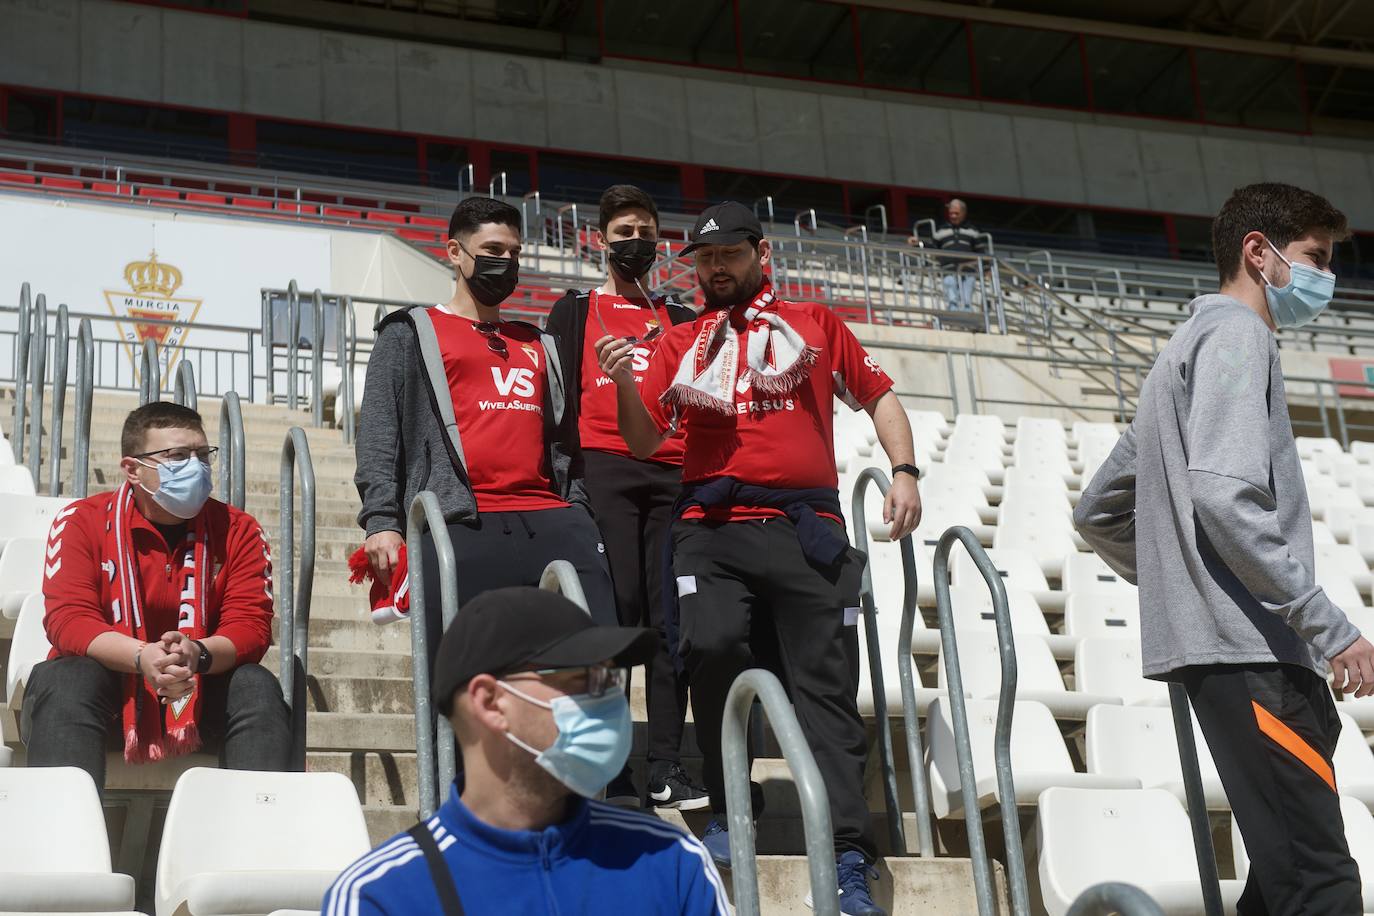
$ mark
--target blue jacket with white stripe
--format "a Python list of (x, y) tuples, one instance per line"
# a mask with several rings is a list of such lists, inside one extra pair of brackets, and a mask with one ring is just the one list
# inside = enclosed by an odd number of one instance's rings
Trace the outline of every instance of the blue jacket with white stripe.
[[(621, 911), (650, 916), (729, 916), (725, 887), (706, 849), (694, 836), (648, 813), (626, 810), (572, 796), (566, 820), (539, 831), (507, 831), (479, 821), (461, 802), (458, 785), (428, 825), (450, 870), (467, 916), (498, 914), (570, 916)], [(322, 916), (445, 916), (421, 850), (412, 837), (403, 833), (388, 840), (344, 870), (327, 892), (322, 905)]]

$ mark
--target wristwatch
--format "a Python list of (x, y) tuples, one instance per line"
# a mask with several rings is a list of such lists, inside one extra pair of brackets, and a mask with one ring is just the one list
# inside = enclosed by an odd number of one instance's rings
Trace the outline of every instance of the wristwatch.
[(201, 641), (194, 641), (199, 649), (199, 654), (197, 659), (195, 673), (198, 674), (204, 674), (208, 672), (213, 663), (213, 657), (209, 651)]
[(904, 472), (909, 474), (919, 480), (921, 475), (917, 467), (910, 464), (900, 464), (892, 467), (892, 473), (894, 477), (898, 473)]

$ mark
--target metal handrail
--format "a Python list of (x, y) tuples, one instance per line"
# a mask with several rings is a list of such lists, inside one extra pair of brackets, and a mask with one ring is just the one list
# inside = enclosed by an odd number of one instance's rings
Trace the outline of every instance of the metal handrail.
[(1066, 916), (1150, 916), (1163, 916), (1163, 910), (1156, 901), (1140, 888), (1130, 884), (1119, 882), (1105, 882), (1088, 888), (1071, 904)]
[(15, 460), (20, 462), (24, 460), (28, 365), (30, 357), (30, 345), (32, 318), (32, 302), (30, 284), (26, 281), (21, 284), (18, 311), (18, 329), (16, 339), (15, 369), (14, 373), (16, 385), (13, 428), (11, 432), (11, 439)]
[(223, 499), (239, 509), (244, 509), (246, 500), (246, 454), (245, 433), (239, 395), (231, 390), (222, 397), (219, 425), (220, 491)]
[(145, 338), (142, 344), (140, 352), (140, 406), (160, 400), (161, 390), (161, 381), (157, 347), (156, 342), (151, 338)]
[(776, 676), (763, 669), (754, 668), (743, 671), (731, 686), (725, 703), (721, 742), (736, 912), (740, 916), (758, 916), (760, 904), (748, 757), (746, 747), (746, 723), (756, 698), (762, 703), (763, 713), (771, 724), (798, 791), (804, 830), (815, 916), (840, 916), (833, 834), (826, 786), (786, 693)]
[(46, 296), (41, 293), (36, 296), (33, 314), (33, 328), (30, 345), (28, 392), (30, 401), (28, 413), (31, 429), (27, 438), (28, 454), (27, 464), (36, 487), (40, 479), (41, 451), (43, 434), (42, 423), (46, 370), (47, 330), (47, 315)]
[[(906, 846), (894, 759), (892, 736), (882, 663), (882, 655), (870, 564), (864, 563), (860, 600), (864, 618), (864, 629), (870, 673), (870, 682), (883, 776), (883, 785), (891, 849), (904, 854)], [(854, 486), (851, 504), (855, 546), (868, 553), (869, 540), (865, 508), (865, 496), (869, 483), (875, 484), (885, 498), (891, 482), (879, 468), (869, 467), (860, 472)], [(922, 856), (934, 856), (933, 840), (930, 833), (929, 793), (925, 790), (922, 766), (911, 765)], [(905, 561), (908, 551), (904, 551), (904, 568), (906, 589), (903, 604), (903, 623), (915, 611), (916, 589), (914, 562), (908, 566)], [(908, 729), (908, 748), (915, 740), (917, 749), (908, 759), (916, 762), (924, 758), (919, 752), (920, 738)], [(903, 683), (904, 713), (908, 706), (906, 702), (907, 690)], [(923, 784), (918, 788), (914, 785), (918, 780)], [(904, 540), (909, 545), (911, 539), (908, 535)], [(914, 706), (909, 710), (915, 716)]]
[(63, 432), (67, 383), (68, 352), (70, 340), (68, 310), (66, 304), (59, 304), (55, 328), (53, 379), (53, 397), (50, 436), (52, 444), (49, 459), (49, 495), (55, 497), (61, 494), (61, 462), (63, 447)]
[(972, 531), (960, 525), (946, 530), (938, 542), (932, 566), (948, 697), (956, 745), (961, 793), (980, 916), (992, 916), (996, 911), (992, 874), (979, 806), (966, 706), (949, 590), (949, 554), (955, 542), (962, 542), (991, 591), (1002, 671), (994, 739), (994, 759), (1006, 853), (1006, 874), (1011, 893), (1012, 913), (1016, 916), (1028, 916), (1031, 910), (1010, 756), (1010, 741), (1017, 682), (1017, 663), (1005, 587), (1002, 578)]
[(336, 356), (341, 373), (340, 388), (335, 401), (335, 420), (342, 430), (344, 444), (353, 444), (356, 434), (355, 400), (353, 386), (357, 352), (357, 329), (352, 297), (346, 296), (339, 299)]
[(869, 220), (871, 215), (876, 211), (880, 227), (879, 233), (884, 236), (888, 233), (889, 227), (887, 209), (885, 205), (880, 203), (871, 205), (865, 209), (864, 214), (865, 223)]
[[(292, 427), (286, 434), (282, 452), (280, 478), (280, 549), (283, 559), (279, 568), (278, 607), (282, 620), (280, 636), (280, 681), (284, 698), (292, 714), (292, 766), (302, 771), (305, 766), (306, 740), (306, 673), (308, 669), (308, 634), (316, 553), (316, 480), (307, 437), (301, 427)], [(294, 483), (298, 472), (301, 486), (301, 563), (299, 585), (295, 582), (294, 507)], [(301, 680), (295, 680), (295, 663), (298, 659), (301, 667)]]
[[(287, 389), (287, 405), (290, 410), (296, 410), (298, 406), (297, 374), (298, 370), (298, 353), (300, 333), (300, 312), (299, 287), (293, 278), (288, 285), (287, 308), (287, 327), (288, 339), (286, 347), (287, 363), (286, 377)], [(270, 374), (274, 356), (270, 350), (267, 356)]]
[(815, 208), (810, 208), (798, 211), (794, 219), (794, 233), (797, 238), (803, 238), (802, 229), (804, 215), (810, 217), (810, 230), (813, 235), (819, 230), (819, 224)]
[[(416, 752), (420, 819), (428, 819), (438, 807), (440, 780), (447, 776), (444, 786), (451, 782), (455, 768), (452, 730), (446, 724), (438, 726), (432, 707), (428, 617), (425, 602), (423, 529), (428, 526), (436, 555), (441, 596), (441, 633), (447, 630), (456, 615), (459, 600), (454, 550), (437, 496), (426, 489), (416, 495), (408, 510), (406, 540), (412, 649), (412, 676), (415, 690), (414, 709), (416, 732)], [(436, 755), (436, 730), (439, 747)]]
[(488, 197), (496, 198), (495, 189), (499, 181), (501, 189), (501, 196), (508, 196), (508, 189), (507, 174), (504, 170), (492, 176), (489, 182)]
[(193, 366), (187, 360), (183, 359), (179, 362), (175, 375), (173, 397), (174, 403), (185, 406), (194, 411), (198, 411), (198, 397)]
[(589, 606), (579, 577), (574, 566), (567, 560), (553, 560), (545, 568), (539, 581), (539, 588), (563, 595), (590, 615)]
[(1209, 916), (1223, 916), (1223, 905), (1206, 801), (1191, 718), (1190, 704), (1185, 687), (1181, 683), (1170, 682), (1169, 695), (1185, 790), (1186, 801), (1205, 912)]
[(760, 205), (764, 204), (764, 211), (767, 215), (767, 221), (770, 227), (775, 224), (775, 211), (773, 198), (770, 194), (753, 201), (752, 208), (754, 213), (757, 218), (761, 218)]
[(76, 395), (72, 492), (75, 497), (84, 498), (88, 493), (91, 429), (93, 409), (94, 374), (94, 343), (92, 325), (88, 318), (82, 318), (78, 325), (76, 360)]
[[(317, 428), (323, 427), (323, 361), (324, 339), (324, 311), (323, 298), (320, 290), (317, 286), (312, 294), (311, 387), (311, 399), (312, 425)], [(339, 349), (345, 349), (345, 341), (339, 340), (337, 344)]]

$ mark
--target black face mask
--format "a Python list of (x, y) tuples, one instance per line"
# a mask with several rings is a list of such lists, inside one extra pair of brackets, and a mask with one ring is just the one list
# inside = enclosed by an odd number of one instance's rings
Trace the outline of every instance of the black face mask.
[(608, 261), (622, 278), (633, 281), (639, 280), (650, 268), (656, 259), (657, 251), (657, 241), (645, 238), (632, 238), (614, 241), (609, 243)]
[(474, 269), (471, 275), (462, 276), (474, 298), (481, 304), (488, 307), (496, 307), (513, 293), (519, 281), (518, 263), (515, 257), (504, 258), (485, 255), (473, 255), (462, 248), (474, 260)]

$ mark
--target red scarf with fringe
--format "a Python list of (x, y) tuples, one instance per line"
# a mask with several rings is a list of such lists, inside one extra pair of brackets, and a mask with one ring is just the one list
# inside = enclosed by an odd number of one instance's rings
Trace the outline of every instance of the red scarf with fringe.
[[(163, 705), (154, 688), (139, 673), (125, 677), (122, 716), (125, 760), (131, 763), (153, 762), (194, 752), (202, 746), (197, 722), (201, 695), (201, 675), (193, 674), (193, 690), (180, 700)], [(114, 560), (111, 620), (120, 632), (147, 643), (157, 642), (162, 634), (148, 632), (143, 611), (137, 558), (133, 549), (131, 520), (135, 511), (132, 485), (126, 482), (111, 497), (104, 555)], [(208, 526), (201, 515), (188, 521), (180, 562), (175, 571), (180, 597), (177, 628), (190, 639), (201, 640), (207, 636), (206, 597), (209, 574)]]
[(805, 341), (778, 312), (776, 295), (766, 275), (760, 291), (745, 309), (746, 370), (741, 378), (739, 371), (739, 335), (730, 322), (730, 309), (723, 309), (704, 319), (693, 345), (684, 353), (671, 384), (660, 397), (661, 403), (679, 414), (688, 406), (734, 417), (737, 396), (751, 389), (757, 397), (778, 397), (791, 392), (806, 379), (819, 354), (819, 350)]
[(361, 584), (366, 581), (371, 581), (369, 599), (372, 621), (380, 626), (408, 619), (409, 608), (407, 554), (406, 545), (402, 544), (399, 549), (397, 565), (392, 570), (387, 582), (373, 570), (364, 547), (360, 547), (348, 558), (349, 582), (353, 584)]

